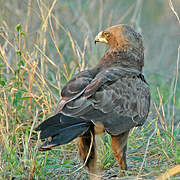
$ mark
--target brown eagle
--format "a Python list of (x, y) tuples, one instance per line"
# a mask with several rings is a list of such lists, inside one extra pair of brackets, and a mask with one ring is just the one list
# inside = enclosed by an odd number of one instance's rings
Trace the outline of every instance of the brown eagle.
[(130, 26), (122, 24), (110, 27), (99, 33), (95, 38), (95, 42), (102, 42), (108, 45), (109, 49), (100, 61), (98, 65), (91, 69), (83, 71), (75, 75), (63, 88), (61, 94), (61, 98), (57, 106), (55, 115), (46, 120), (35, 129), (40, 132), (40, 138), (42, 139), (49, 138), (40, 148), (40, 150), (50, 150), (52, 147), (68, 143), (78, 137), (78, 145), (80, 156), (86, 163), (90, 173), (95, 173), (96, 169), (96, 153), (95, 134), (102, 132), (106, 132), (111, 135), (112, 141), (112, 150), (120, 168), (123, 169), (127, 169), (126, 158), (127, 142), (129, 131), (134, 127), (143, 125), (148, 115), (150, 104), (150, 89), (142, 73), (142, 69), (144, 65), (144, 49), (141, 35), (133, 30)]

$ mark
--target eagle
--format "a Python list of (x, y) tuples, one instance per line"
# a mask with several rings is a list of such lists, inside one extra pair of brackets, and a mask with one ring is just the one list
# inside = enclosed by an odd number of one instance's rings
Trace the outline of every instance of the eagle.
[(95, 38), (95, 43), (99, 42), (104, 43), (109, 46), (109, 48), (98, 64), (91, 69), (88, 69), (78, 73), (67, 82), (61, 92), (61, 97), (57, 105), (54, 115), (43, 122), (36, 128), (36, 131), (40, 131), (40, 139), (46, 139), (45, 143), (40, 148), (41, 151), (49, 150), (56, 146), (68, 143), (78, 137), (78, 148), (81, 159), (83, 160), (90, 173), (96, 173), (96, 161), (97, 157), (96, 152), (96, 148), (95, 135), (101, 133), (106, 132), (111, 136), (112, 142), (112, 148), (114, 156), (120, 168), (120, 169), (127, 170), (126, 156), (128, 135), (130, 131), (133, 127), (142, 126), (147, 118), (149, 112), (151, 95), (149, 86), (142, 72), (144, 64), (144, 50), (142, 36), (129, 26), (124, 24), (120, 24), (108, 28), (99, 33)]

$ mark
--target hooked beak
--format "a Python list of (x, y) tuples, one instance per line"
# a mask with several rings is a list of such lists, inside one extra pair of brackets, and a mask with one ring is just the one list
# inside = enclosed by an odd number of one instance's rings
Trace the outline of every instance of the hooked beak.
[(96, 42), (100, 42), (108, 44), (106, 43), (108, 43), (107, 39), (102, 36), (102, 33), (104, 32), (100, 32), (100, 34), (99, 32), (97, 36), (96, 36), (94, 41), (96, 45)]

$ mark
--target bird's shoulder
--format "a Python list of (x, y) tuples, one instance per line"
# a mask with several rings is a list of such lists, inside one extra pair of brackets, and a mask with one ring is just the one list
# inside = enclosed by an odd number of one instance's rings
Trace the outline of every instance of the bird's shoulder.
[(93, 78), (93, 73), (92, 75), (91, 70), (86, 70), (78, 73), (69, 80), (63, 88), (61, 92), (61, 96), (64, 97), (71, 97), (82, 91), (92, 80)]
[(61, 111), (64, 106), (64, 105), (80, 96), (85, 90), (85, 89), (90, 83), (98, 73), (99, 72), (99, 68), (97, 67), (94, 68), (82, 71), (76, 74), (66, 83), (61, 92), (61, 97), (57, 105), (57, 107), (55, 111), (55, 114)]

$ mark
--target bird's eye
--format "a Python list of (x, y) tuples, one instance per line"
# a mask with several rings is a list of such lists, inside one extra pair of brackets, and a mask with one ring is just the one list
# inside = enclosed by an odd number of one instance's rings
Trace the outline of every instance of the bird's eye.
[(104, 34), (107, 38), (108, 37), (110, 36), (110, 33), (105, 31)]

